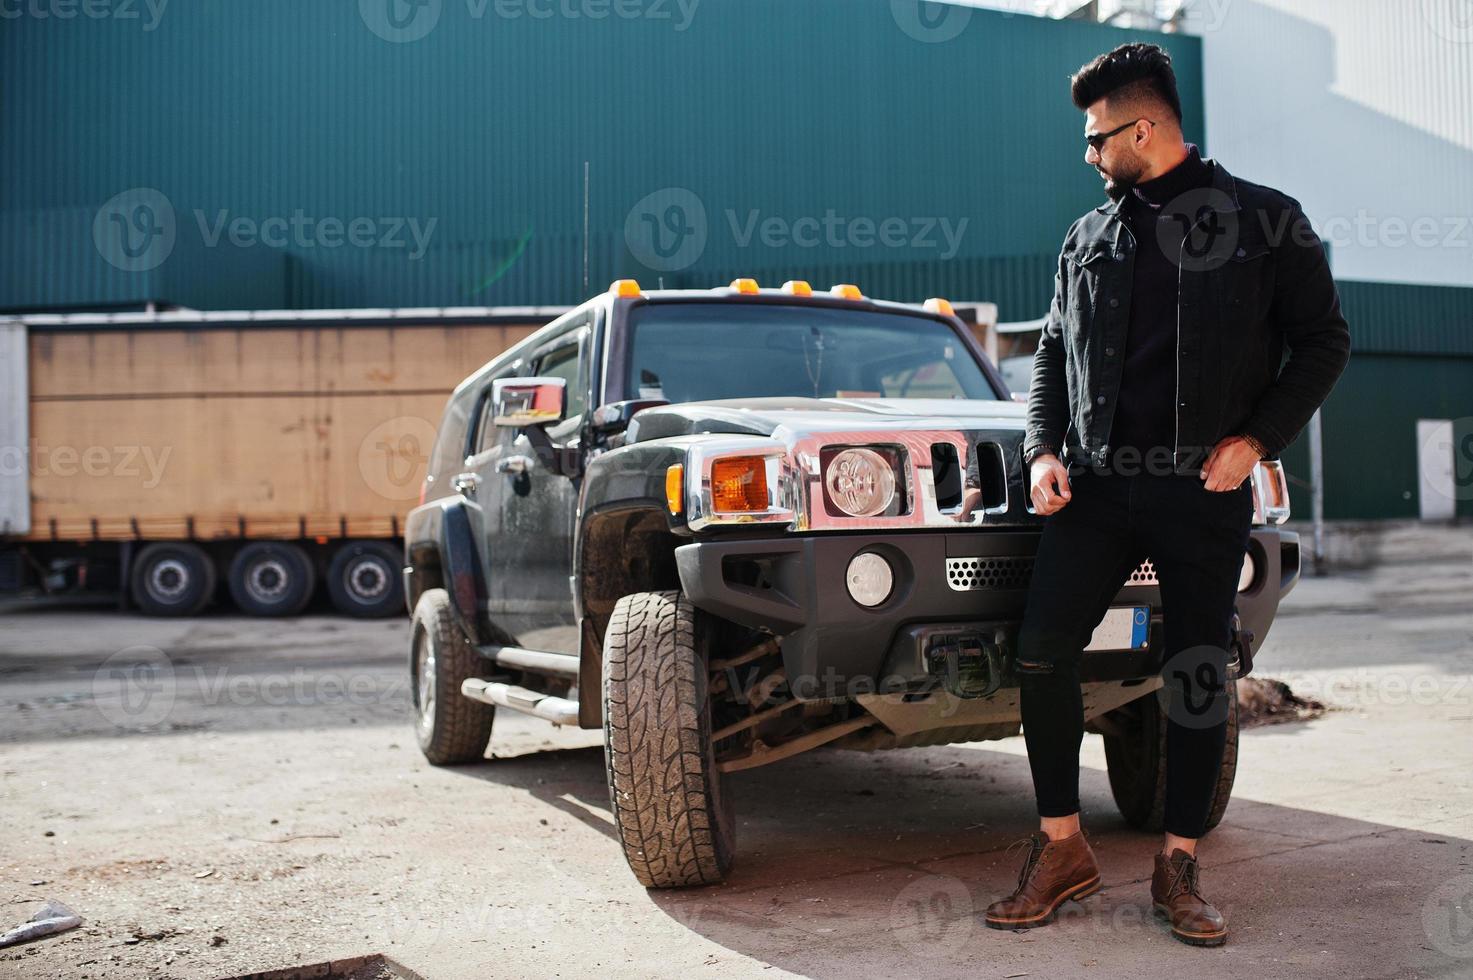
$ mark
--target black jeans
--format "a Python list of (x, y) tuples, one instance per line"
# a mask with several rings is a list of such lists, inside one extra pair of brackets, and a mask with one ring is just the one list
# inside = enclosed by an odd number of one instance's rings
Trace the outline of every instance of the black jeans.
[(1130, 573), (1144, 558), (1151, 558), (1159, 581), (1164, 627), (1163, 689), (1158, 693), (1168, 712), (1165, 831), (1193, 839), (1204, 833), (1225, 741), (1228, 705), (1224, 683), (1238, 579), (1251, 530), (1253, 503), (1250, 481), (1232, 491), (1208, 491), (1199, 476), (1145, 474), (1126, 476), (1085, 470), (1071, 477), (1072, 501), (1045, 520), (1018, 645), (1022, 720), (1040, 816), (1057, 817), (1078, 813), (1078, 756), (1083, 734), (1083, 703), (1078, 669), (1081, 652)]

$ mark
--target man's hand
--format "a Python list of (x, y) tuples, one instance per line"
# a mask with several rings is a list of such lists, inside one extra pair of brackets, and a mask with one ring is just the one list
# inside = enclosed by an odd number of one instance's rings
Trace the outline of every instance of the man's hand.
[(960, 522), (970, 522), (974, 511), (982, 496), (981, 490), (977, 488), (968, 488), (965, 492), (961, 509), (956, 515), (951, 515), (953, 520)]
[(1067, 505), (1072, 497), (1067, 470), (1056, 455), (1046, 453), (1034, 459), (1030, 468), (1030, 496), (1035, 512), (1045, 516), (1055, 513)]
[(1236, 490), (1251, 474), (1261, 457), (1249, 442), (1241, 436), (1229, 436), (1217, 444), (1203, 465), (1200, 476), (1205, 481), (1206, 490), (1219, 492)]

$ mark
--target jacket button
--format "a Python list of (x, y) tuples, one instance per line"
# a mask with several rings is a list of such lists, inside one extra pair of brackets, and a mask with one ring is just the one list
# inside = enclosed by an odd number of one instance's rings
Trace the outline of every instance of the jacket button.
[(1240, 258), (1244, 257), (1246, 254), (1246, 250), (1243, 248), (1238, 248), (1236, 251), (1236, 256)]
[(1116, 350), (1112, 347), (1107, 347), (1105, 350), (1105, 354), (1108, 356), (1114, 356)]
[(1106, 401), (1106, 397), (1102, 395), (1096, 397), (1096, 403), (1099, 405), (1103, 405)]
[(1119, 304), (1118, 298), (1112, 298), (1109, 302), (1109, 306), (1112, 308), (1118, 308)]

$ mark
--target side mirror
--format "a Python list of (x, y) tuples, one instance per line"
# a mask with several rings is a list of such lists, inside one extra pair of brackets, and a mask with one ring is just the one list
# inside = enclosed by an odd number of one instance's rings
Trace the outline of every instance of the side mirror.
[(636, 413), (644, 409), (670, 404), (668, 400), (656, 399), (640, 399), (615, 402), (600, 406), (593, 412), (592, 425), (594, 432), (600, 435), (608, 435), (625, 430)]
[(567, 383), (565, 379), (550, 377), (498, 379), (493, 381), (493, 423), (497, 426), (513, 427), (544, 426), (561, 420), (565, 413)]

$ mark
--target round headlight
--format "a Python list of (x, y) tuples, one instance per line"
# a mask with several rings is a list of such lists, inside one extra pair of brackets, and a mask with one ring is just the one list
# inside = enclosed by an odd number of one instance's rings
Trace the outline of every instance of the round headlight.
[(850, 448), (837, 453), (829, 462), (825, 476), (825, 483), (830, 499), (848, 515), (856, 517), (874, 516), (885, 511), (894, 499), (896, 484), (894, 472), (885, 458), (873, 450), (861, 448)]
[(1242, 567), (1240, 573), (1237, 590), (1240, 593), (1248, 591), (1253, 584), (1256, 574), (1256, 566), (1251, 553), (1245, 553)]
[(856, 602), (864, 606), (871, 607), (881, 604), (889, 597), (894, 584), (894, 574), (889, 562), (885, 558), (875, 552), (862, 552), (851, 559), (846, 572), (846, 582), (849, 593)]

